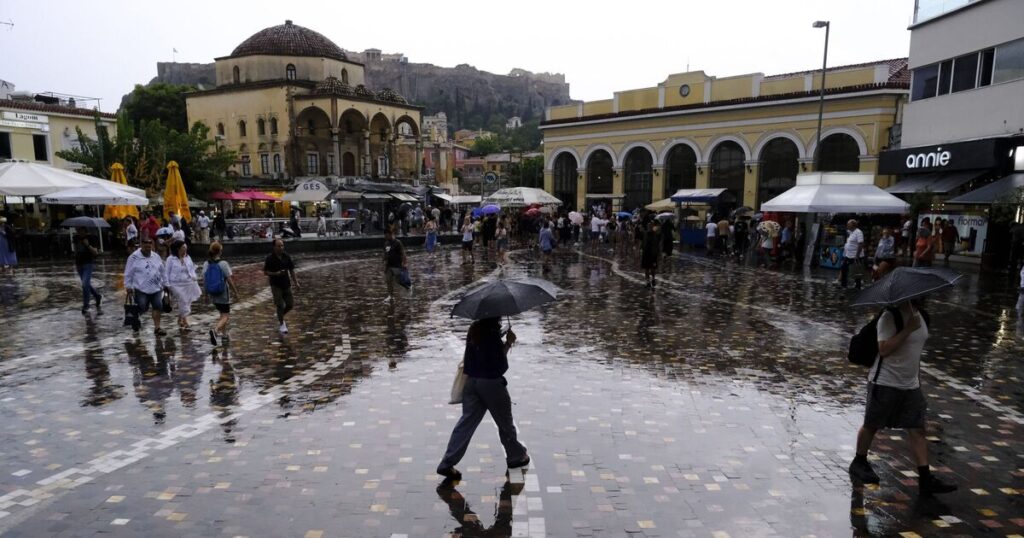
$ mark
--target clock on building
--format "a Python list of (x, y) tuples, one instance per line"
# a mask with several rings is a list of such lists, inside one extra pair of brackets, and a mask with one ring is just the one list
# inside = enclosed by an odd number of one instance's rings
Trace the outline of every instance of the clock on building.
[(687, 97), (690, 93), (690, 89), (689, 85), (684, 84), (679, 87), (679, 92), (680, 96), (685, 97)]

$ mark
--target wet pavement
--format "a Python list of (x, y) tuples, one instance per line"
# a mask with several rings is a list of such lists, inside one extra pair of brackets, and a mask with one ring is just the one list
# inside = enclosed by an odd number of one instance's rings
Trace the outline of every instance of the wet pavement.
[[(121, 327), (120, 262), (104, 261), (93, 278), (106, 298), (104, 315), (80, 315), (80, 292), (71, 266), (32, 266), (0, 281), (3, 329), (0, 333), (0, 534), (7, 536), (211, 536), (388, 537), (485, 536), (677, 536), (1024, 535), (1024, 327), (1016, 293), (1006, 282), (969, 275), (959, 287), (928, 302), (934, 324), (921, 379), (929, 404), (932, 466), (962, 489), (937, 500), (918, 500), (914, 470), (901, 430), (880, 433), (873, 453), (881, 487), (852, 487), (846, 471), (863, 410), (865, 370), (845, 363), (846, 341), (871, 313), (845, 307), (851, 295), (828, 282), (834, 273), (769, 271), (686, 254), (674, 257), (651, 292), (632, 258), (601, 250), (562, 250), (546, 274), (536, 253), (519, 251), (503, 271), (486, 262), (462, 267), (456, 250), (410, 254), (413, 292), (387, 304), (377, 251), (297, 257), (300, 283), (287, 337), (279, 336), (259, 259), (233, 260), (241, 294), (233, 308), (231, 344), (214, 349), (204, 335), (216, 313), (197, 302), (190, 336), (173, 332), (156, 339), (147, 318), (138, 339)], [(468, 322), (446, 315), (460, 293), (474, 283), (501, 274), (543, 276), (565, 289), (560, 301), (511, 320), (520, 340), (511, 352), (508, 379), (517, 425), (534, 461), (526, 471), (506, 472), (494, 424), (485, 419), (461, 465), (463, 481), (445, 486), (434, 472), (460, 408), (446, 403)]]

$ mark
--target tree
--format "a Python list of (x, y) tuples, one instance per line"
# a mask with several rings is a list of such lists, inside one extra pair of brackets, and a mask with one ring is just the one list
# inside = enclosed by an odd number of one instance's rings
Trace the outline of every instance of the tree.
[(100, 128), (96, 139), (90, 138), (78, 129), (79, 148), (56, 152), (57, 156), (68, 161), (84, 165), (84, 173), (109, 179), (109, 167), (114, 161), (124, 165), (129, 183), (155, 195), (163, 189), (167, 174), (166, 163), (172, 160), (178, 162), (185, 186), (190, 195), (202, 196), (212, 191), (230, 189), (234, 181), (226, 178), (225, 173), (237, 160), (235, 152), (219, 147), (209, 135), (209, 128), (197, 121), (189, 131), (181, 132), (163, 125), (159, 120), (142, 120), (137, 131), (125, 110), (118, 115), (116, 135), (111, 139), (105, 128)]
[(509, 186), (515, 186), (543, 188), (543, 157), (528, 157), (519, 162), (512, 165), (510, 172)]
[(156, 120), (164, 126), (180, 132), (189, 131), (185, 94), (196, 89), (194, 86), (163, 83), (156, 83), (145, 86), (137, 84), (134, 89), (126, 98), (122, 108), (127, 114), (134, 127), (140, 128), (143, 120)]
[(496, 136), (479, 137), (475, 140), (472, 149), (473, 153), (480, 155), (485, 155), (499, 152), (504, 148), (499, 135), (494, 135)]

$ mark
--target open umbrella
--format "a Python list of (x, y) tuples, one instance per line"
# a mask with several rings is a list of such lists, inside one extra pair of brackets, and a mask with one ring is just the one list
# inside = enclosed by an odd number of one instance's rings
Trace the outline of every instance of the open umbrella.
[[(71, 228), (76, 228), (80, 227), (87, 228), (109, 228), (110, 226), (108, 222), (101, 218), (80, 216), (66, 219), (60, 223), (60, 227)], [(100, 251), (103, 251), (103, 233), (99, 231), (99, 243)]]
[(549, 281), (533, 278), (519, 278), (521, 279), (498, 280), (484, 284), (470, 291), (453, 307), (451, 315), (475, 320), (514, 315), (555, 300), (559, 289)]
[(91, 184), (85, 186), (59, 191), (42, 196), (42, 201), (47, 204), (64, 205), (111, 205), (122, 204), (128, 206), (148, 205), (149, 201), (146, 197), (140, 196), (109, 186), (101, 184)]
[(754, 211), (753, 209), (747, 206), (742, 206), (732, 211), (732, 216), (736, 217), (753, 215)]
[(496, 214), (500, 212), (500, 207), (494, 204), (490, 204), (482, 207), (480, 212), (485, 215), (489, 215)]
[(663, 212), (665, 213), (661, 213), (656, 216), (657, 219), (662, 221), (667, 220), (671, 220), (675, 218), (675, 216), (673, 213)]
[(924, 296), (932, 292), (942, 289), (952, 287), (963, 276), (953, 271), (943, 268), (921, 267), (914, 268), (908, 267), (897, 267), (857, 295), (851, 306), (884, 306), (893, 305)]
[(629, 212), (623, 211), (621, 211), (616, 214), (619, 220), (624, 220), (632, 218), (633, 214)]
[(170, 161), (167, 165), (168, 173), (164, 196), (163, 214), (165, 219), (170, 219), (169, 212), (173, 211), (190, 222), (192, 219), (187, 196), (179, 170), (179, 164), (175, 161)]
[(570, 221), (575, 225), (579, 225), (583, 223), (584, 219), (583, 215), (578, 212), (572, 210), (568, 215)]
[[(104, 210), (104, 219), (122, 219), (128, 216), (131, 216), (137, 219), (139, 216), (138, 208), (134, 205), (107, 205)], [(124, 166), (116, 161), (111, 167), (111, 174), (110, 181), (123, 185), (127, 185), (127, 179), (124, 170)]]

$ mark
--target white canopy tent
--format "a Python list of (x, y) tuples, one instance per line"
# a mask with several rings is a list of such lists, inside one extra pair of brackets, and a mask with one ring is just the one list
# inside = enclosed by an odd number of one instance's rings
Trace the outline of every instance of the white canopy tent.
[(95, 177), (43, 164), (22, 161), (0, 162), (0, 195), (9, 196), (40, 196), (60, 191), (98, 184), (130, 193), (137, 196), (145, 197), (144, 190)]
[(761, 205), (760, 212), (818, 213), (848, 213), (901, 214), (909, 211), (909, 206), (906, 202), (878, 187), (874, 183), (874, 175), (869, 173), (814, 172), (797, 175), (796, 185), (773, 199)]
[(561, 205), (562, 201), (542, 189), (525, 187), (515, 187), (511, 188), (500, 189), (482, 200), (482, 204), (494, 204), (504, 208), (510, 208), (525, 207), (536, 204), (545, 205)]
[(319, 180), (311, 179), (298, 184), (293, 191), (287, 192), (282, 196), (282, 200), (293, 202), (317, 202), (324, 201), (332, 190)]
[[(120, 189), (115, 189), (108, 185), (98, 184), (90, 184), (81, 187), (55, 192), (42, 196), (42, 203), (64, 205), (127, 205), (144, 206), (149, 204), (149, 200), (145, 197), (136, 195)], [(112, 182), (107, 183), (117, 184)]]

